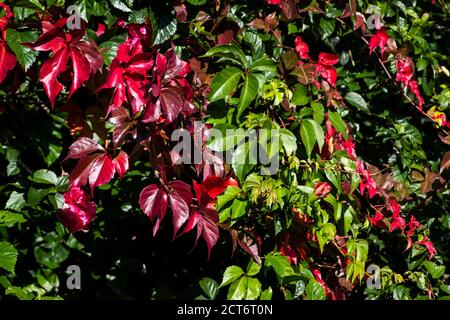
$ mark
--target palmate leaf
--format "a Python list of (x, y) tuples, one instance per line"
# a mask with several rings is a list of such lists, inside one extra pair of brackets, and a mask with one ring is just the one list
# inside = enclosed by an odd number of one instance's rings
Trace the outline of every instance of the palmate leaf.
[(209, 101), (212, 102), (223, 99), (227, 96), (234, 90), (236, 89), (243, 74), (243, 71), (235, 67), (229, 67), (224, 69), (215, 75), (214, 79), (211, 85), (212, 90), (208, 97)]
[(241, 48), (233, 44), (228, 45), (222, 45), (216, 46), (212, 48), (205, 54), (200, 57), (220, 57), (235, 63), (243, 68), (247, 68), (248, 66), (247, 58)]
[(154, 236), (158, 230), (160, 225), (166, 214), (168, 204), (170, 204), (172, 211), (172, 216), (174, 231), (174, 238), (176, 237), (180, 228), (188, 219), (193, 196), (189, 185), (181, 181), (170, 181), (166, 186), (168, 193), (164, 187), (153, 184), (148, 186), (142, 190), (139, 199), (139, 203), (142, 210), (150, 219), (153, 222), (156, 217), (156, 222), (153, 229)]

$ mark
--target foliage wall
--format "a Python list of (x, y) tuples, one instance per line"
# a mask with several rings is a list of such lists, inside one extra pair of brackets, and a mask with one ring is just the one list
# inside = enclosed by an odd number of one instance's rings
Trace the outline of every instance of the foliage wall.
[[(217, 0), (157, 1), (131, 0), (21, 0), (0, 2), (0, 277), (0, 299), (277, 299), (446, 299), (450, 298), (449, 265), (450, 194), (449, 190), (450, 140), (449, 104), (450, 100), (450, 6), (445, 0), (350, 1), (283, 0), (225, 1)], [(188, 132), (193, 154), (200, 154), (200, 161), (181, 161), (189, 152), (177, 150), (173, 135)], [(251, 161), (253, 148), (259, 147), (279, 168), (271, 175), (263, 174), (268, 162)], [(68, 266), (78, 266), (81, 271), (81, 290), (67, 287)], [(213, 139), (212, 132), (225, 133)]]

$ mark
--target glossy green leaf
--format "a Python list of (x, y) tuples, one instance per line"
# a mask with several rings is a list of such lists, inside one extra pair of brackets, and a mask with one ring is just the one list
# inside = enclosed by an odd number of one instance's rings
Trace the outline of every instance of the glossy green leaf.
[(315, 121), (311, 119), (304, 119), (301, 124), (300, 133), (308, 158), (311, 158), (311, 153), (314, 147), (317, 143), (319, 147), (319, 150), (321, 150), (324, 143), (324, 132), (321, 126)]
[(224, 69), (215, 75), (214, 79), (211, 85), (212, 90), (208, 97), (211, 103), (212, 102), (223, 99), (229, 95), (232, 91), (236, 90), (238, 84), (243, 74), (241, 70), (235, 67), (229, 67)]
[(238, 118), (240, 117), (250, 104), (255, 98), (258, 92), (259, 88), (259, 82), (257, 78), (254, 74), (250, 73), (245, 77), (243, 85), (241, 89), (241, 92), (239, 100), (238, 109)]

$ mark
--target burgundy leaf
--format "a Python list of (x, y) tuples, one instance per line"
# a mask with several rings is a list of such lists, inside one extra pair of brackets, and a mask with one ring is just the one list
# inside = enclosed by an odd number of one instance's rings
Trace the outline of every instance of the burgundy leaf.
[(85, 33), (86, 29), (84, 23), (81, 29), (74, 30), (67, 34), (62, 31), (66, 23), (67, 19), (64, 18), (57, 21), (54, 25), (47, 21), (42, 22), (43, 33), (31, 47), (38, 51), (52, 51), (53, 56), (44, 63), (41, 68), (40, 77), (53, 108), (54, 107), (56, 96), (62, 91), (63, 85), (57, 81), (57, 77), (67, 69), (67, 64), (70, 56), (72, 63), (73, 81), (70, 88), (69, 97), (87, 81), (89, 77), (100, 69), (103, 63), (102, 57), (96, 45), (91, 42), (81, 40)]
[(119, 61), (115, 60), (111, 63), (109, 72), (104, 83), (99, 87), (97, 91), (104, 89), (110, 88), (114, 88), (121, 82), (123, 75), (124, 70), (120, 66), (120, 65)]
[(261, 264), (261, 260), (259, 256), (259, 249), (258, 244), (255, 240), (248, 236), (244, 235), (242, 238), (238, 239), (238, 243), (241, 248), (251, 256), (252, 256), (255, 261), (259, 264)]
[(147, 103), (144, 97), (144, 86), (147, 82), (146, 77), (147, 72), (151, 69), (154, 63), (151, 54), (142, 52), (142, 46), (139, 42), (133, 45), (129, 38), (124, 43), (119, 46), (118, 52), (116, 57), (111, 64), (109, 73), (103, 85), (98, 90), (110, 88), (115, 88), (108, 110), (107, 115), (116, 109), (122, 106), (125, 101), (132, 105), (133, 114), (140, 112)]
[(113, 163), (116, 171), (119, 175), (121, 179), (129, 169), (129, 159), (127, 153), (123, 152), (125, 151), (120, 151), (120, 152), (114, 160), (113, 158)]
[(76, 186), (80, 187), (87, 184), (93, 164), (97, 158), (101, 157), (101, 154), (96, 154), (81, 158), (77, 164), (70, 174), (69, 179), (69, 186)]
[(181, 181), (173, 181), (168, 184), (170, 190), (169, 197), (173, 218), (172, 216), (174, 231), (174, 238), (175, 238), (180, 228), (187, 220), (189, 218), (190, 206), (193, 196), (191, 191), (191, 187), (187, 184)]
[(91, 139), (86, 137), (82, 137), (73, 142), (72, 144), (69, 148), (69, 152), (66, 158), (67, 159), (73, 158), (74, 159), (78, 159), (86, 156), (94, 152), (101, 151), (101, 152), (105, 152), (104, 148), (98, 144), (98, 143)]
[(194, 246), (195, 249), (199, 237), (202, 236), (206, 243), (208, 251), (208, 259), (209, 261), (211, 250), (216, 244), (219, 237), (219, 230), (217, 226), (217, 212), (211, 209), (202, 210), (202, 213), (196, 211), (190, 216), (188, 221), (185, 226), (181, 234), (183, 234), (193, 230), (194, 227), (197, 226), (197, 234)]
[(163, 220), (167, 210), (168, 200), (167, 194), (164, 189), (160, 188), (156, 184), (152, 184), (143, 189), (140, 195), (139, 202), (140, 206), (143, 211), (150, 219), (153, 222), (156, 217), (156, 222), (153, 229), (153, 235), (156, 235), (162, 220)]
[(100, 70), (103, 64), (103, 59), (97, 46), (94, 42), (90, 41), (89, 42), (85, 41), (80, 41), (70, 46), (79, 50), (84, 56), (87, 60), (89, 65), (90, 71), (91, 74), (95, 74), (98, 70)]
[(111, 180), (115, 173), (115, 167), (113, 163), (107, 154), (105, 154), (100, 156), (94, 161), (90, 172), (89, 179), (89, 183), (91, 188), (91, 192), (93, 192), (94, 188), (98, 186), (101, 186), (107, 183)]
[(46, 61), (42, 66), (40, 72), (40, 77), (41, 81), (50, 100), (51, 106), (54, 107), (56, 98), (63, 88), (62, 84), (58, 82), (57, 78), (61, 72), (65, 71), (67, 66), (68, 58), (68, 52), (67, 48), (61, 48), (54, 56)]
[(73, 79), (69, 94), (69, 99), (73, 94), (73, 93), (81, 87), (84, 82), (88, 80), (90, 75), (90, 71), (89, 62), (78, 49), (74, 48), (70, 51), (70, 56), (72, 60), (73, 66)]

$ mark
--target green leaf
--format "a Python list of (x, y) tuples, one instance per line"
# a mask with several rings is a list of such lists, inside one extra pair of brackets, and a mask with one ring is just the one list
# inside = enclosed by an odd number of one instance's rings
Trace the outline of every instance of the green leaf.
[(308, 300), (325, 300), (326, 297), (325, 292), (323, 288), (317, 280), (313, 279), (311, 279), (308, 283), (305, 290), (306, 294)]
[(260, 296), (261, 292), (261, 284), (257, 279), (244, 276), (239, 279), (233, 282), (230, 287), (227, 296), (227, 300), (240, 300), (244, 299), (251, 300), (256, 300)]
[(272, 298), (272, 289), (270, 286), (269, 288), (263, 291), (260, 296), (260, 300), (271, 300)]
[(143, 8), (145, 9), (137, 10), (136, 10), (129, 14), (128, 19), (128, 20), (130, 23), (139, 24), (143, 24), (146, 22), (146, 18), (151, 14), (149, 10), (151, 9), (147, 8)]
[(11, 226), (17, 223), (21, 223), (26, 221), (22, 214), (14, 213), (8, 211), (0, 210), (0, 226)]
[(201, 5), (205, 4), (208, 1), (206, 0), (187, 0), (190, 4), (198, 6)]
[(445, 271), (445, 266), (443, 265), (440, 266), (433, 262), (429, 261), (424, 261), (423, 264), (432, 277), (434, 279), (438, 279), (442, 277), (444, 275)]
[(287, 129), (281, 128), (283, 129), (279, 129), (278, 134), (279, 132), (281, 142), (285, 151), (287, 156), (290, 156), (294, 154), (297, 149), (297, 139), (293, 133)]
[(92, 7), (92, 3), (89, 2), (91, 1), (85, 0), (78, 0), (75, 4), (78, 8), (78, 13), (79, 13), (81, 18), (87, 22), (89, 21), (90, 13), (89, 15), (88, 9), (90, 10)]
[(331, 36), (336, 28), (336, 24), (334, 19), (327, 19), (321, 18), (320, 21), (319, 26), (321, 30), (321, 36), (323, 40), (326, 39)]
[(177, 20), (175, 16), (171, 16), (163, 15), (162, 17), (158, 19), (158, 31), (153, 42), (154, 45), (162, 44), (168, 40), (176, 33), (177, 29)]
[(261, 266), (258, 264), (257, 264), (252, 258), (247, 266), (246, 273), (247, 276), (254, 276), (260, 272)]
[(253, 62), (250, 67), (249, 69), (252, 71), (267, 72), (275, 73), (276, 71), (277, 65), (271, 58), (267, 57), (261, 57)]
[(244, 277), (247, 278), (247, 291), (245, 297), (246, 300), (257, 300), (261, 293), (261, 284), (257, 278)]
[(257, 162), (255, 151), (256, 149), (256, 141), (252, 140), (251, 141), (243, 143), (238, 146), (233, 153), (232, 160), (232, 167), (234, 171), (237, 178), (241, 181), (243, 181), (245, 177), (256, 164)]
[(37, 10), (44, 11), (45, 9), (39, 1), (40, 0), (19, 0), (14, 2), (14, 7), (18, 7), (32, 9)]
[(34, 182), (39, 183), (52, 185), (56, 185), (58, 181), (58, 178), (55, 173), (49, 170), (44, 169), (34, 172), (33, 174), (29, 179)]
[(34, 247), (34, 254), (37, 262), (51, 269), (55, 269), (59, 267), (62, 262), (66, 260), (69, 256), (69, 251), (61, 244), (54, 242), (47, 250), (43, 248), (38, 246)]
[(232, 283), (228, 291), (227, 298), (229, 300), (240, 300), (244, 299), (247, 292), (247, 286), (248, 284), (247, 277), (244, 276), (233, 282)]
[(410, 289), (405, 287), (401, 285), (400, 285), (396, 287), (395, 288), (393, 291), (393, 299), (396, 300), (410, 300), (410, 294), (409, 296)]
[(212, 102), (223, 99), (227, 96), (234, 90), (236, 89), (240, 79), (243, 74), (242, 70), (235, 67), (227, 67), (215, 75), (215, 76), (211, 85), (212, 90), (208, 97), (209, 101)]
[(236, 266), (230, 266), (224, 271), (222, 282), (219, 287), (220, 288), (234, 281), (244, 275), (244, 272), (240, 267)]
[(208, 297), (209, 299), (214, 300), (217, 296), (219, 290), (218, 285), (216, 281), (210, 278), (205, 277), (199, 281), (199, 284), (201, 288)]
[(34, 295), (26, 290), (26, 289), (14, 286), (9, 286), (5, 292), (6, 295), (12, 295), (16, 297), (20, 300), (32, 300), (34, 297)]
[(340, 193), (343, 193), (341, 181), (341, 176), (340, 172), (338, 172), (334, 173), (331, 169), (328, 169), (324, 170), (325, 175), (327, 178)]
[(316, 232), (316, 236), (319, 244), (320, 250), (322, 253), (324, 247), (329, 241), (333, 239), (336, 234), (336, 226), (330, 223), (325, 223), (325, 224), (321, 226), (319, 230)]
[(363, 111), (368, 112), (369, 110), (368, 106), (366, 102), (361, 95), (355, 92), (350, 92), (345, 95), (345, 100), (351, 104), (353, 106)]
[(308, 91), (306, 87), (300, 84), (298, 84), (294, 87), (293, 91), (293, 95), (290, 102), (294, 105), (298, 105), (301, 106), (305, 105), (309, 103), (310, 99), (308, 95)]
[(18, 61), (24, 69), (26, 71), (31, 67), (37, 58), (38, 52), (30, 48), (26, 47), (21, 43), (29, 42), (29, 43), (33, 42), (37, 39), (38, 33), (34, 31), (25, 31), (19, 32), (13, 29), (7, 29), (6, 38), (8, 45), (14, 53)]
[(126, 12), (132, 12), (132, 11), (125, 3), (120, 0), (110, 0), (111, 5), (115, 8), (121, 11)]
[(216, 46), (212, 48), (202, 56), (201, 57), (201, 58), (206, 57), (211, 57), (213, 56), (218, 57), (222, 57), (232, 61), (245, 68), (248, 66), (247, 59), (241, 48), (233, 44), (229, 45), (222, 45)]
[(113, 37), (107, 41), (104, 42), (99, 45), (103, 57), (106, 65), (110, 65), (112, 61), (117, 55), (118, 48), (120, 44), (124, 42), (126, 37), (126, 34), (122, 34), (124, 35), (120, 35)]
[(40, 203), (45, 196), (50, 193), (51, 189), (37, 189), (33, 187), (31, 187), (28, 192), (27, 196), (28, 204), (29, 206), (33, 207)]
[(231, 208), (232, 212), (231, 218), (234, 220), (238, 219), (241, 217), (246, 214), (247, 210), (246, 210), (248, 203), (249, 202), (238, 199), (235, 199)]
[(328, 112), (328, 117), (334, 128), (343, 135), (344, 139), (347, 140), (348, 138), (347, 132), (347, 128), (345, 123), (338, 112)]
[(293, 270), (288, 258), (284, 256), (282, 256), (278, 254), (269, 254), (266, 256), (265, 263), (265, 267), (272, 267), (275, 272), (277, 275), (281, 280), (285, 277), (287, 277), (295, 274), (294, 270)]
[(235, 186), (230, 186), (225, 190), (224, 194), (221, 195), (217, 197), (217, 210), (219, 211), (226, 205), (234, 199), (241, 193), (241, 189)]
[(311, 119), (304, 119), (301, 124), (300, 133), (308, 158), (310, 158), (313, 148), (317, 142), (320, 151), (324, 143), (324, 132), (321, 126), (315, 121)]
[(238, 106), (238, 113), (237, 117), (239, 118), (245, 110), (255, 98), (258, 92), (259, 88), (259, 83), (258, 78), (254, 75), (255, 74), (249, 73), (246, 78), (245, 76), (244, 83), (241, 89), (241, 93)]
[(353, 219), (353, 215), (352, 213), (353, 209), (354, 208), (350, 207), (344, 212), (344, 231), (347, 236), (349, 230), (350, 230)]
[(3, 241), (1, 242), (0, 243), (0, 267), (11, 273), (14, 273), (14, 269), (16, 264), (18, 253), (16, 249), (9, 242)]
[(23, 193), (19, 193), (15, 191), (13, 191), (10, 196), (6, 204), (5, 209), (16, 210), (14, 211), (19, 211), (24, 207), (26, 206), (26, 202), (24, 198), (24, 194)]
[(323, 104), (320, 103), (315, 101), (311, 101), (311, 106), (313, 110), (313, 117), (315, 121), (319, 124), (323, 124), (322, 123), (324, 120), (324, 108)]

